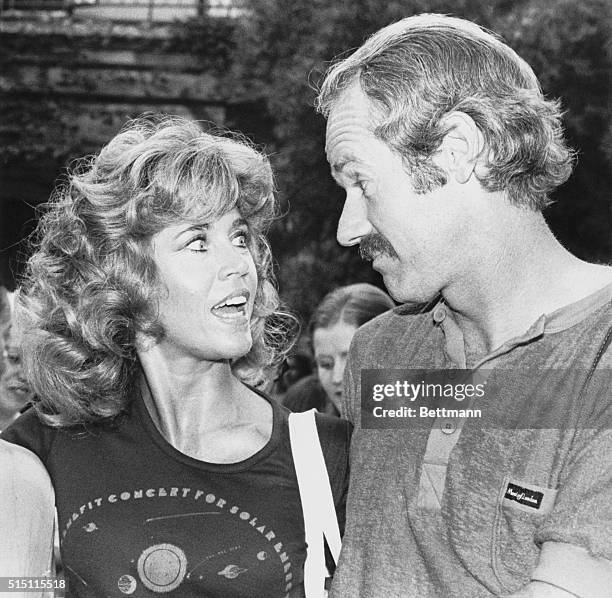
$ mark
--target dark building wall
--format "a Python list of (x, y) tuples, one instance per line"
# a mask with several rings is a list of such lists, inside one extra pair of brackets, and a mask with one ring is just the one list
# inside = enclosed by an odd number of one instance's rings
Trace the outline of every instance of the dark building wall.
[(239, 96), (238, 88), (230, 81), (227, 49), (232, 33), (232, 19), (207, 17), (191, 23), (130, 23), (90, 18), (86, 19), (45, 13), (22, 13), (0, 16), (0, 283), (12, 289), (26, 251), (23, 239), (33, 229), (36, 205), (47, 200), (56, 180), (71, 160), (97, 151), (128, 119), (147, 111), (165, 112), (213, 122), (217, 125), (234, 127), (240, 124), (240, 115), (252, 113), (257, 99)]

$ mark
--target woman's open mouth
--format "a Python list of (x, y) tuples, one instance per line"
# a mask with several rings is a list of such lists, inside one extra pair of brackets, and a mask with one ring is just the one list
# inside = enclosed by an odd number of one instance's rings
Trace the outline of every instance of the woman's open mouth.
[(247, 314), (250, 296), (250, 292), (245, 289), (241, 289), (228, 295), (210, 309), (216, 317), (229, 323), (241, 323), (250, 321)]

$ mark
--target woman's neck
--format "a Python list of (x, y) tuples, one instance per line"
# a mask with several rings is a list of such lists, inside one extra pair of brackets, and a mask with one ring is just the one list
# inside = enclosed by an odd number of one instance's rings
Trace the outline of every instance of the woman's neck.
[(139, 353), (143, 374), (142, 387), (145, 404), (159, 431), (169, 443), (182, 452), (196, 458), (213, 462), (232, 462), (246, 458), (261, 448), (270, 437), (272, 422), (271, 407), (266, 401), (247, 387), (233, 375), (229, 361), (212, 362), (185, 360), (169, 360), (156, 345)]

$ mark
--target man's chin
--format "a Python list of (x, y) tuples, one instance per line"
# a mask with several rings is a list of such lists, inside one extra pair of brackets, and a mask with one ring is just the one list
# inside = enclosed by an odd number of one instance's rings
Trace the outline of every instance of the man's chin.
[(430, 290), (426, 288), (416, 280), (411, 280), (396, 271), (387, 270), (381, 272), (384, 284), (388, 293), (394, 301), (400, 304), (408, 304), (418, 306), (426, 305), (439, 296), (439, 291)]

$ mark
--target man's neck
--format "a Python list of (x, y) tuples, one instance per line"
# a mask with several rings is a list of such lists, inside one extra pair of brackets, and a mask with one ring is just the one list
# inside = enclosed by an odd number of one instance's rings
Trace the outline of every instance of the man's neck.
[(452, 310), (463, 333), (468, 362), (472, 362), (493, 350), (512, 338), (524, 333), (538, 318), (579, 300), (612, 283), (612, 268), (583, 262), (564, 249), (551, 233), (540, 215), (518, 211), (513, 214), (517, 217), (505, 219), (498, 231), (487, 231), (488, 242), (475, 242), (477, 250), (473, 268), (442, 291), (445, 301)]

